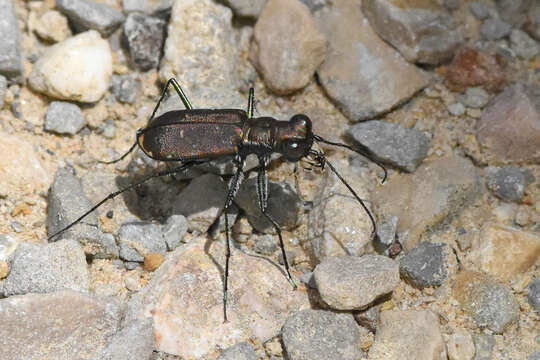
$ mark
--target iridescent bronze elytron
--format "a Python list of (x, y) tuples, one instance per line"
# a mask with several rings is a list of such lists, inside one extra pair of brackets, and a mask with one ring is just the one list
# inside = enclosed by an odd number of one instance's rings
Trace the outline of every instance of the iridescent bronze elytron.
[[(368, 214), (373, 226), (372, 237), (376, 231), (376, 223), (368, 208), (330, 162), (328, 162), (323, 152), (312, 149), (313, 141), (347, 148), (360, 154), (380, 165), (368, 149), (360, 145), (352, 147), (345, 144), (328, 141), (317, 135), (313, 134), (311, 121), (307, 116), (300, 114), (294, 115), (289, 121), (280, 121), (270, 117), (253, 118), (254, 102), (254, 89), (250, 88), (247, 111), (236, 109), (194, 109), (176, 80), (171, 77), (152, 113), (147, 126), (137, 132), (136, 141), (130, 149), (118, 159), (107, 163), (114, 163), (123, 159), (138, 145), (146, 155), (156, 160), (182, 162), (180, 166), (150, 175), (140, 181), (109, 195), (72, 223), (48, 238), (50, 240), (72, 227), (108, 200), (153, 178), (181, 172), (194, 165), (227, 156), (233, 156), (236, 167), (223, 208), (226, 232), (226, 259), (224, 279), (223, 300), (224, 318), (227, 322), (227, 302), (230, 249), (229, 227), (227, 214), (243, 179), (243, 169), (246, 157), (251, 154), (257, 155), (260, 164), (257, 181), (257, 193), (259, 206), (263, 215), (270, 221), (277, 233), (287, 276), (295, 289), (296, 285), (291, 275), (280, 227), (267, 211), (268, 188), (267, 169), (271, 154), (276, 152), (282, 154), (287, 161), (294, 162), (306, 158), (312, 166), (323, 168), (326, 164), (345, 185)], [(171, 84), (187, 109), (166, 112), (160, 116), (154, 117)]]

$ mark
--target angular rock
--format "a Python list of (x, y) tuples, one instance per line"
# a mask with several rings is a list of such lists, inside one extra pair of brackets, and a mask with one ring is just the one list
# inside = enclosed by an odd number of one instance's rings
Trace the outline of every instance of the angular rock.
[(447, 244), (441, 243), (435, 243), (423, 242), (407, 253), (404, 257), (400, 259), (399, 266), (400, 275), (414, 286), (418, 288), (422, 288), (430, 286), (439, 286), (449, 279), (450, 275), (456, 272), (457, 268), (457, 260), (452, 250)]
[(313, 275), (318, 290), (323, 301), (333, 309), (340, 310), (359, 310), (365, 308), (377, 298), (392, 291), (399, 283), (399, 264), (392, 259), (379, 255), (365, 255), (361, 257), (348, 256), (340, 257), (329, 257), (316, 266)]
[(123, 34), (129, 53), (131, 61), (135, 67), (143, 71), (149, 70), (153, 68), (157, 68), (160, 59), (165, 38), (166, 22), (159, 18), (137, 13), (130, 13), (127, 17), (123, 27)]
[(98, 298), (72, 291), (61, 291), (48, 294), (31, 294), (15, 296), (0, 300), (0, 318), (2, 325), (0, 329), (0, 346), (3, 358), (12, 360), (43, 359), (59, 360), (64, 359), (72, 359), (75, 353), (78, 359), (91, 360), (98, 356), (110, 337), (117, 332), (121, 316), (120, 307), (115, 303)]
[(3, 296), (19, 295), (30, 293), (48, 293), (63, 290), (73, 290), (87, 293), (89, 289), (89, 279), (85, 255), (80, 245), (75, 241), (66, 239), (55, 243), (47, 244), (32, 244), (24, 241), (17, 249), (11, 262), (11, 270), (3, 285)]
[(327, 94), (342, 112), (352, 121), (358, 121), (371, 118), (388, 111), (407, 100), (428, 84), (428, 75), (407, 62), (393, 49), (378, 37), (364, 17), (360, 9), (361, 3), (344, 0), (335, 1), (333, 6), (316, 13), (317, 22), (328, 40), (329, 46), (325, 61), (319, 68), (318, 73), (320, 81)]
[(264, 342), (276, 336), (288, 313), (309, 307), (307, 296), (302, 290), (293, 291), (289, 282), (280, 270), (266, 261), (248, 256), (232, 248), (229, 278), (229, 291), (227, 300), (227, 313), (229, 322), (223, 323), (223, 270), (225, 262), (224, 247), (216, 242), (207, 242), (205, 238), (197, 238), (186, 245), (176, 249), (158, 269), (147, 286), (132, 299), (129, 305), (127, 320), (150, 316), (154, 318), (156, 350), (180, 356), (185, 359), (197, 359), (214, 351), (217, 346), (223, 348), (254, 338)]
[(174, 0), (155, 0), (151, 1), (145, 0), (122, 0), (123, 9), (125, 13), (131, 13), (135, 12), (143, 13), (149, 15), (164, 15), (170, 13), (173, 1)]
[(389, 0), (363, 0), (362, 5), (362, 11), (378, 35), (397, 49), (408, 61), (434, 65), (450, 59), (463, 40), (462, 34), (449, 13), (441, 6), (434, 2), (403, 1)]
[(82, 112), (78, 106), (69, 102), (53, 101), (47, 110), (45, 121), (45, 130), (61, 134), (68, 134), (73, 135), (80, 131), (87, 123), (85, 118)]
[(57, 0), (56, 5), (57, 9), (69, 18), (75, 29), (79, 32), (83, 32), (89, 30), (96, 30), (106, 38), (110, 35), (121, 25), (124, 20), (123, 14), (105, 3), (97, 2), (90, 0)]
[(186, 217), (188, 221), (188, 229), (198, 231), (202, 233), (206, 232), (218, 217), (225, 203), (227, 192), (227, 186), (220, 177), (212, 174), (205, 174), (193, 180), (180, 194), (177, 199), (177, 205), (175, 210)]
[(221, 353), (217, 360), (257, 360), (258, 358), (253, 347), (250, 343), (246, 342), (242, 342), (228, 348)]
[(443, 73), (447, 80), (449, 88), (455, 91), (464, 91), (467, 87), (476, 86), (482, 86), (490, 91), (498, 91), (503, 85), (505, 80), (503, 68), (498, 63), (495, 56), (491, 55), (469, 47), (463, 47), (454, 58), (450, 66), (444, 69)]
[(167, 250), (167, 246), (159, 225), (151, 223), (137, 222), (130, 222), (122, 225), (118, 232), (119, 244), (120, 250), (119, 257), (127, 261), (136, 261), (140, 262), (144, 261), (147, 254), (154, 253), (164, 254)]
[[(90, 209), (93, 205), (84, 194), (81, 184), (78, 178), (73, 175), (69, 169), (61, 168), (57, 172), (53, 183), (49, 192), (48, 201), (47, 226), (48, 236), (51, 236), (64, 228)], [(113, 258), (118, 257), (118, 250), (113, 236), (109, 234), (104, 234), (99, 230), (98, 225), (97, 217), (95, 213), (90, 213), (83, 221), (64, 232), (53, 240), (68, 238), (74, 239), (80, 242), (83, 247), (86, 254), (101, 258)]]
[(481, 35), (487, 40), (499, 40), (509, 35), (512, 29), (511, 25), (499, 19), (488, 19), (481, 25), (480, 31)]
[(536, 233), (524, 231), (500, 225), (488, 223), (482, 229), (479, 235), (473, 238), (472, 247), (467, 257), (467, 259), (481, 270), (493, 276), (502, 281), (509, 281), (515, 276), (526, 271), (540, 259), (540, 236)]
[(137, 99), (137, 95), (140, 85), (138, 80), (134, 76), (128, 75), (113, 75), (112, 80), (111, 88), (113, 93), (118, 101), (122, 103), (134, 104)]
[(327, 311), (315, 310), (310, 309), (297, 312), (288, 318), (282, 329), (282, 340), (288, 359), (293, 360), (328, 360), (333, 359), (348, 360), (359, 359), (363, 357), (363, 353), (360, 346), (360, 331), (352, 315), (343, 313), (340, 314)]
[(452, 291), (453, 297), (458, 300), (463, 310), (471, 316), (479, 327), (486, 327), (496, 333), (502, 333), (510, 326), (518, 321), (520, 313), (518, 304), (509, 288), (490, 277), (477, 272), (467, 271), (462, 271), (458, 275)]
[(530, 283), (527, 288), (528, 292), (527, 297), (527, 299), (529, 303), (537, 313), (540, 313), (540, 279), (536, 279)]
[(476, 135), (486, 159), (490, 164), (513, 163), (536, 163), (540, 161), (540, 86), (518, 84), (508, 88), (494, 99), (483, 112), (481, 119), (477, 122)]
[(376, 250), (380, 253), (386, 253), (389, 247), (395, 242), (398, 219), (396, 216), (393, 216), (389, 219), (384, 221), (377, 224), (377, 235), (374, 241), (374, 245)]
[[(238, 44), (232, 24), (232, 10), (211, 0), (201, 0), (199, 1), (175, 1), (172, 9), (167, 38), (165, 42), (164, 55), (160, 65), (159, 79), (164, 83), (171, 77), (176, 77), (191, 100), (200, 108), (244, 108), (246, 101), (236, 90), (236, 65), (238, 61)], [(173, 96), (176, 108), (184, 108), (180, 101)]]
[(534, 40), (526, 33), (518, 29), (513, 29), (510, 35), (510, 42), (512, 49), (516, 54), (519, 57), (526, 60), (530, 60), (540, 53), (540, 44)]
[(426, 231), (432, 230), (446, 223), (479, 194), (480, 189), (478, 176), (475, 167), (469, 160), (452, 155), (452, 156), (426, 161), (412, 174), (406, 174), (391, 179), (384, 186), (372, 193), (372, 199), (377, 211), (379, 218), (387, 218), (393, 215), (399, 217), (398, 233), (407, 233), (402, 244), (406, 249), (411, 249), (419, 243), (421, 238)]
[(267, 4), (268, 0), (224, 0), (225, 4), (231, 8), (236, 15), (246, 17), (258, 18), (261, 13)]
[(19, 28), (18, 22), (12, 0), (0, 0), (0, 17), (3, 21), (0, 21), (0, 34), (2, 34), (2, 40), (0, 43), (0, 74), (13, 81), (18, 82), (23, 82), (24, 78), (24, 72), (22, 50), (22, 40)]
[(473, 334), (473, 338), (475, 347), (475, 355), (474, 360), (491, 360), (493, 357), (493, 350), (495, 346), (495, 339), (493, 335), (484, 333)]
[(54, 43), (60, 42), (65, 40), (72, 35), (71, 31), (69, 27), (67, 18), (59, 12), (55, 10), (49, 10), (39, 17), (36, 22), (34, 32), (42, 39)]
[(430, 137), (424, 133), (414, 129), (409, 129), (404, 127), (399, 124), (376, 120), (372, 120), (357, 124), (348, 129), (348, 133), (359, 143), (369, 149), (379, 161), (396, 167), (407, 172), (413, 172), (417, 168), (427, 155), (431, 142)]
[[(290, 229), (296, 226), (300, 209), (300, 199), (292, 187), (287, 183), (268, 181), (268, 188), (267, 213), (283, 228)], [(243, 209), (251, 225), (259, 231), (273, 233), (274, 229), (270, 221), (263, 215), (259, 206), (256, 186), (257, 178), (252, 178), (244, 181), (240, 188), (234, 201), (239, 207)]]
[(324, 36), (319, 30), (308, 8), (298, 0), (270, 0), (259, 17), (254, 29), (253, 46), (251, 50), (250, 58), (262, 76), (267, 86), (273, 91), (280, 94), (286, 94), (291, 93), (306, 86), (311, 79), (316, 69), (324, 59), (326, 48), (326, 40)]
[(99, 357), (100, 360), (148, 360), (152, 356), (154, 345), (154, 341), (153, 322), (151, 318), (146, 318), (130, 323), (112, 337)]
[(278, 248), (278, 244), (274, 236), (270, 235), (263, 235), (255, 238), (254, 244), (253, 246), (253, 250), (263, 255), (269, 256), (273, 254)]
[(182, 240), (188, 229), (188, 222), (186, 218), (182, 215), (178, 214), (179, 215), (173, 215), (168, 218), (166, 224), (162, 225), (161, 232), (166, 244), (169, 251), (171, 251), (178, 247)]
[(526, 184), (525, 177), (520, 168), (516, 166), (509, 166), (501, 168), (488, 172), (487, 177), (486, 185), (496, 196), (505, 201), (518, 202), (523, 198), (525, 186)]
[(445, 345), (443, 340), (438, 317), (436, 314), (428, 310), (390, 310), (381, 312), (379, 325), (374, 343), (370, 350), (368, 359), (379, 359), (396, 360), (403, 359), (405, 353), (407, 358), (414, 359), (446, 359), (446, 354)]
[(108, 89), (112, 73), (112, 56), (108, 42), (102, 39), (96, 31), (91, 30), (68, 39), (52, 46), (36, 62), (29, 77), (29, 84), (35, 90), (54, 98), (82, 102), (96, 102), (103, 96)]
[(0, 261), (7, 261), (15, 251), (17, 248), (19, 244), (17, 240), (16, 240), (12, 237), (8, 235), (0, 234)]
[(475, 348), (472, 336), (466, 329), (459, 328), (451, 335), (447, 345), (448, 356), (449, 360), (473, 360), (475, 353)]
[(489, 15), (488, 8), (484, 3), (476, 1), (470, 3), (470, 9), (471, 13), (475, 16), (475, 18), (479, 20), (483, 20), (487, 19)]

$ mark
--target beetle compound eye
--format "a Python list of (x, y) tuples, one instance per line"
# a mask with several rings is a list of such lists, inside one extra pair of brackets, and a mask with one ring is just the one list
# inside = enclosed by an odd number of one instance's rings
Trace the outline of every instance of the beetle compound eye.
[(291, 150), (296, 150), (299, 146), (300, 145), (296, 142), (291, 142), (288, 144), (288, 148)]

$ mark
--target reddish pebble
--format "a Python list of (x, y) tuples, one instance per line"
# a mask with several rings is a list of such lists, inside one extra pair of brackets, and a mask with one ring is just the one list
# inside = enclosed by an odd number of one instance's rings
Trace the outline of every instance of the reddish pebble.
[(164, 256), (162, 254), (156, 253), (148, 253), (145, 257), (143, 265), (143, 269), (151, 272), (155, 270), (162, 264), (164, 260)]

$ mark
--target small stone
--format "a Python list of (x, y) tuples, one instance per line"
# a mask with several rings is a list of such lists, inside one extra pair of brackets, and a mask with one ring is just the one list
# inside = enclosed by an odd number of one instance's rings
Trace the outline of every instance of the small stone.
[(539, 350), (535, 351), (536, 352), (530, 354), (527, 358), (527, 360), (540, 360), (540, 350)]
[(531, 7), (531, 3), (535, 3), (535, 0), (496, 0), (495, 3), (497, 7), (498, 12), (502, 20), (508, 23), (513, 25), (517, 28), (521, 27), (524, 22), (526, 18), (527, 9)]
[(313, 13), (319, 10), (320, 10), (328, 5), (330, 1), (328, 0), (301, 0), (310, 10)]
[(275, 238), (271, 235), (262, 235), (257, 237), (256, 236), (253, 247), (253, 250), (263, 255), (269, 256), (273, 254), (277, 250), (278, 246)]
[(102, 128), (103, 130), (103, 136), (108, 139), (114, 139), (114, 138), (116, 134), (116, 126), (113, 119), (108, 119)]
[(510, 35), (510, 42), (512, 50), (521, 58), (526, 60), (530, 60), (540, 53), (540, 44), (524, 32), (518, 29), (513, 29)]
[(157, 253), (149, 253), (144, 257), (143, 269), (147, 271), (151, 272), (157, 269), (163, 262), (165, 258), (163, 254)]
[(498, 40), (503, 38), (509, 35), (512, 29), (511, 25), (499, 19), (489, 19), (484, 22), (481, 27), (480, 30), (481, 35), (487, 40)]
[[(297, 194), (291, 186), (287, 183), (268, 181), (268, 188), (267, 213), (283, 228), (290, 229), (296, 226), (300, 209), (300, 200)], [(257, 178), (251, 178), (243, 182), (234, 201), (245, 213), (251, 225), (257, 230), (263, 232), (269, 232), (273, 233), (274, 229), (271, 223), (262, 213), (259, 206), (256, 186)]]
[(317, 26), (308, 8), (300, 0), (269, 0), (266, 6), (258, 19), (254, 29), (254, 40), (250, 58), (262, 76), (267, 86), (273, 91), (280, 94), (288, 94), (306, 86), (312, 78), (316, 69), (324, 59), (326, 48), (326, 39)]
[(398, 219), (396, 216), (392, 216), (391, 218), (382, 222), (377, 224), (377, 235), (374, 242), (374, 246), (379, 253), (385, 253), (388, 249), (394, 242), (396, 238), (396, 234)]
[(74, 135), (82, 129), (87, 123), (83, 113), (77, 105), (68, 102), (54, 101), (48, 106), (45, 122), (45, 131), (54, 132), (60, 134), (67, 134)]
[(269, 0), (225, 0), (225, 4), (231, 8), (236, 15), (246, 17), (258, 18), (261, 13)]
[(97, 2), (90, 0), (56, 0), (56, 8), (71, 20), (70, 21), (78, 32), (83, 32), (89, 30), (96, 30), (106, 38), (110, 35), (121, 25), (124, 20), (123, 14), (105, 3)]
[(493, 350), (495, 346), (495, 339), (493, 335), (489, 334), (480, 333), (478, 334), (474, 334), (473, 337), (475, 348), (475, 355), (474, 360), (489, 360), (493, 359)]
[(349, 128), (348, 132), (356, 141), (369, 150), (381, 162), (389, 164), (407, 172), (414, 172), (427, 155), (431, 142), (430, 136), (415, 129), (407, 129), (399, 124), (376, 120), (372, 120), (357, 124)]
[(513, 202), (518, 202), (524, 197), (525, 177), (520, 168), (516, 166), (508, 166), (489, 171), (488, 174), (486, 184), (489, 189), (498, 197), (503, 200)]
[(489, 101), (489, 95), (483, 88), (479, 87), (469, 87), (466, 91), (464, 96), (462, 100), (463, 104), (471, 108), (483, 108)]
[(519, 321), (519, 306), (513, 295), (511, 290), (506, 286), (490, 277), (477, 272), (467, 271), (461, 271), (458, 275), (452, 291), (453, 296), (458, 300), (463, 310), (472, 316), (474, 320), (479, 327), (486, 327), (496, 333), (502, 333), (510, 326)]
[(220, 355), (217, 360), (257, 360), (258, 358), (252, 345), (246, 342), (242, 342), (225, 349)]
[(144, 318), (132, 322), (126, 325), (110, 339), (108, 339), (107, 345), (101, 354), (98, 358), (104, 360), (143, 360), (150, 359), (153, 353), (154, 341), (154, 333), (153, 322), (151, 318)]
[(185, 235), (188, 229), (188, 222), (186, 218), (182, 215), (178, 214), (174, 214), (168, 218), (166, 222), (161, 229), (162, 235), (164, 238), (167, 245), (167, 250), (171, 251), (178, 247)]
[[(285, 251), (288, 263), (290, 265), (294, 264), (294, 261), (296, 257), (296, 252), (287, 250)], [(281, 251), (278, 256), (278, 261), (281, 265), (285, 265), (283, 254)]]
[(118, 101), (122, 103), (134, 104), (137, 99), (137, 94), (140, 86), (138, 80), (134, 76), (130, 75), (113, 75), (112, 80), (112, 91)]
[(461, 0), (444, 0), (443, 2), (445, 7), (450, 10), (457, 10), (459, 9), (461, 4)]
[(156, 0), (152, 1), (144, 0), (122, 0), (123, 9), (125, 13), (143, 13), (149, 15), (161, 15), (166, 14), (171, 12), (173, 0)]
[(6, 261), (0, 260), (0, 280), (1, 280), (7, 277), (9, 273), (9, 265)]
[(65, 40), (72, 35), (69, 27), (67, 18), (59, 12), (55, 10), (49, 10), (39, 17), (36, 24), (35, 31), (38, 36), (43, 40), (55, 43), (60, 42)]
[[(119, 254), (120, 258), (129, 261), (136, 261), (141, 262), (145, 261), (145, 257), (152, 253), (166, 254), (167, 247), (164, 239), (162, 235), (160, 226), (152, 223), (140, 222), (130, 222), (122, 225), (118, 232), (118, 241), (120, 249)], [(157, 263), (158, 261), (157, 257), (154, 257), (152, 263), (153, 264)]]
[(282, 333), (282, 340), (288, 360), (324, 360), (333, 359), (348, 360), (359, 359), (363, 357), (363, 353), (360, 347), (360, 333), (359, 328), (351, 314), (341, 313), (335, 313), (327, 311), (317, 310), (304, 310), (295, 313), (289, 317), (283, 326)]
[(96, 31), (91, 30), (49, 47), (33, 66), (29, 79), (29, 84), (34, 90), (54, 98), (82, 102), (96, 102), (103, 96), (108, 89), (112, 73), (112, 55), (108, 42), (102, 39)]
[(532, 37), (539, 41), (540, 41), (540, 3), (534, 1), (527, 11), (527, 19), (524, 25), (524, 30)]
[(448, 356), (449, 360), (473, 360), (475, 353), (475, 348), (472, 336), (467, 330), (459, 328), (451, 335), (449, 340), (447, 344)]
[(489, 15), (488, 8), (484, 3), (475, 1), (470, 3), (470, 10), (474, 17), (479, 20), (485, 20), (487, 19)]
[(449, 113), (455, 116), (462, 116), (465, 112), (465, 106), (461, 103), (457, 102), (459, 103), (454, 103), (447, 106), (447, 111), (448, 109)]
[(10, 0), (0, 0), (0, 17), (2, 20), (0, 23), (0, 34), (2, 34), (2, 41), (0, 41), (0, 74), (13, 81), (20, 83), (24, 80), (24, 72), (22, 50), (23, 45), (18, 23), (13, 2)]
[(537, 313), (540, 313), (540, 278), (537, 278), (528, 285), (527, 289), (528, 293), (527, 295), (527, 299), (529, 303)]
[(447, 356), (445, 348), (445, 344), (443, 340), (438, 316), (433, 312), (429, 310), (390, 310), (381, 312), (379, 323), (374, 343), (370, 350), (368, 359), (373, 360), (383, 359), (388, 360), (402, 360), (405, 354), (407, 358), (414, 359), (446, 359)]
[(0, 110), (1, 110), (4, 104), (5, 97), (7, 89), (7, 80), (4, 76), (0, 75)]
[(166, 24), (162, 19), (138, 13), (130, 13), (127, 18), (123, 26), (123, 33), (130, 56), (131, 61), (135, 67), (143, 71), (149, 70), (158, 66), (165, 38)]
[(449, 279), (452, 273), (455, 273), (457, 269), (457, 261), (454, 254), (448, 245), (443, 243), (435, 243), (423, 242), (407, 253), (404, 257), (400, 259), (399, 265), (400, 275), (414, 286), (418, 288), (422, 288), (432, 286), (439, 286)]
[(346, 256), (342, 257), (331, 257), (324, 260), (314, 269), (314, 279), (322, 299), (326, 303), (333, 309), (342, 310), (359, 310), (372, 303), (375, 299), (392, 291), (399, 282), (399, 270), (398, 263), (386, 257), (377, 255), (365, 255), (361, 257)]
[(33, 244), (25, 242), (20, 245), (13, 256), (11, 263), (11, 270), (3, 285), (4, 296), (19, 295), (29, 293), (42, 293), (53, 292), (68, 289), (85, 292), (89, 290), (89, 280), (85, 255), (80, 245), (72, 240), (63, 240), (55, 243), (45, 244)]

